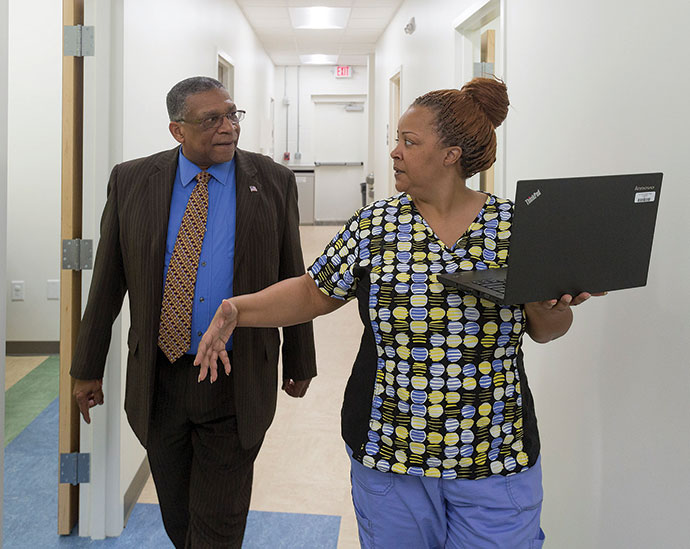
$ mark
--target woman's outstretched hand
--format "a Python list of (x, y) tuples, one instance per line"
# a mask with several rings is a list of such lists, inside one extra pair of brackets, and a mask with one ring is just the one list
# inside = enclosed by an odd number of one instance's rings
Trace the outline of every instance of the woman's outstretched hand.
[(210, 369), (210, 382), (213, 383), (218, 378), (218, 358), (222, 361), (226, 375), (230, 374), (231, 366), (226, 348), (226, 344), (237, 325), (238, 310), (231, 301), (226, 299), (221, 302), (207, 330), (201, 338), (194, 364), (200, 367), (198, 382), (205, 381)]

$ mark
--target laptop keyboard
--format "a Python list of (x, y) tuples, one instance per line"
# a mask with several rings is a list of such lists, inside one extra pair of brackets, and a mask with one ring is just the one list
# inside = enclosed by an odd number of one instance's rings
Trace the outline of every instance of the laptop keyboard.
[(501, 279), (482, 279), (478, 280), (474, 280), (472, 284), (482, 287), (501, 293), (505, 293), (505, 280)]

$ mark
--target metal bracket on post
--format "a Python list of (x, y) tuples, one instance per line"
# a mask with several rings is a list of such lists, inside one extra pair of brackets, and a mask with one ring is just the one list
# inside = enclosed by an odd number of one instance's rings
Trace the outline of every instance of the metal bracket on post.
[(73, 25), (75, 26), (64, 26), (64, 32), (63, 43), (65, 56), (73, 56), (78, 57), (91, 56), (95, 56), (95, 27), (91, 26)]
[(90, 454), (86, 453), (68, 453), (64, 454), (60, 454), (60, 466), (59, 483), (68, 483), (74, 485), (90, 482)]
[(62, 268), (70, 270), (88, 270), (93, 268), (93, 241), (89, 240), (75, 239), (71, 240), (63, 239), (62, 256)]
[(495, 73), (495, 64), (486, 62), (475, 62), (473, 65), (473, 77), (494, 77)]

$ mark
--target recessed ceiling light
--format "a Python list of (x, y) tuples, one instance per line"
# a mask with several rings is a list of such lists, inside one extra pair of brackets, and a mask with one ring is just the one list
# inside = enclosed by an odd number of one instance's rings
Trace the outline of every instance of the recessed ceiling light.
[(316, 6), (318, 7), (294, 8), (289, 8), (289, 12), (293, 28), (298, 29), (342, 29), (346, 27), (350, 13), (350, 8), (333, 8)]
[(336, 65), (338, 56), (336, 55), (314, 54), (308, 55), (300, 55), (300, 60), (302, 64), (327, 65)]

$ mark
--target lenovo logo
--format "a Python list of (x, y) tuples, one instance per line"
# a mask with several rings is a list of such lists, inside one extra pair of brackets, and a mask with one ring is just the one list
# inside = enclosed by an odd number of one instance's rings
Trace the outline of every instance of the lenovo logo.
[(540, 190), (536, 190), (535, 192), (525, 199), (525, 204), (529, 205), (540, 196), (541, 196), (541, 192)]

